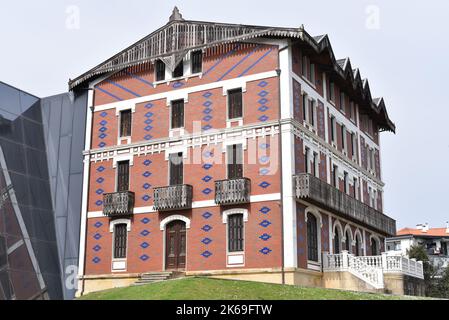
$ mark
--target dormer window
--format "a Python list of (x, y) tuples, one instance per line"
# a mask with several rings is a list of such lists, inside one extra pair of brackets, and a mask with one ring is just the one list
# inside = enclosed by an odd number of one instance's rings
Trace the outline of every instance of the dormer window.
[(340, 110), (343, 112), (345, 112), (345, 96), (344, 92), (341, 92), (340, 95)]
[(164, 81), (165, 79), (165, 69), (166, 67), (164, 62), (160, 60), (157, 60), (156, 63), (156, 81)]
[(183, 77), (184, 73), (184, 68), (183, 61), (181, 61), (176, 67), (174, 71), (173, 72), (173, 78), (176, 78)]
[(335, 84), (332, 82), (330, 82), (329, 85), (329, 97), (330, 101), (335, 102)]
[(191, 65), (192, 70), (192, 74), (199, 73), (203, 72), (202, 71), (202, 51), (193, 51), (191, 55), (191, 61), (192, 67)]

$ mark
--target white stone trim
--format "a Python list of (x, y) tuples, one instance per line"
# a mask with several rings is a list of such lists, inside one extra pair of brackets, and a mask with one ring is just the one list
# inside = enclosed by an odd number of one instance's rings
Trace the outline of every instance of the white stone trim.
[(184, 221), (186, 225), (186, 229), (190, 229), (190, 225), (191, 223), (190, 219), (184, 216), (180, 215), (171, 215), (167, 217), (160, 222), (160, 229), (161, 231), (165, 231), (166, 225), (171, 222), (178, 220)]
[(131, 220), (129, 219), (116, 219), (118, 220), (114, 220), (110, 221), (109, 228), (110, 233), (113, 233), (114, 231), (114, 227), (118, 224), (126, 224), (127, 226), (127, 231), (130, 232), (131, 230)]
[(227, 224), (229, 216), (235, 214), (243, 214), (243, 220), (244, 222), (248, 222), (248, 210), (246, 209), (238, 208), (235, 208), (231, 209), (223, 211), (222, 216), (222, 222), (225, 224)]
[(129, 154), (121, 154), (114, 156), (113, 161), (113, 167), (114, 169), (117, 168), (117, 163), (120, 162), (125, 161), (129, 161), (129, 165), (132, 166), (133, 166), (134, 158), (132, 154), (128, 153)]
[[(305, 221), (307, 226), (308, 217), (309, 212), (311, 214), (317, 218), (317, 223), (319, 220), (319, 226), (317, 226), (317, 231), (318, 253), (318, 261), (316, 261), (308, 260), (308, 268), (310, 269), (314, 269), (317, 265), (317, 263), (321, 269), (321, 267), (322, 245), (321, 240), (322, 228), (323, 226), (322, 217), (317, 207), (311, 206), (310, 206), (305, 209)], [(306, 230), (306, 235), (307, 237), (307, 232)], [(307, 227), (305, 229), (307, 230)]]
[(349, 230), (349, 234), (351, 238), (352, 239), (348, 239), (351, 241), (351, 247), (353, 244), (354, 237), (352, 231), (352, 230), (349, 224), (346, 224), (344, 229), (343, 240), (344, 238), (343, 242), (345, 242), (349, 240), (347, 239), (346, 238), (346, 234), (347, 230)]

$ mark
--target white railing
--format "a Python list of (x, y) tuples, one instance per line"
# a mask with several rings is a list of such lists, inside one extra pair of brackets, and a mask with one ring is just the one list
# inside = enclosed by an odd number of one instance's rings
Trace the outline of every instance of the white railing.
[(356, 256), (344, 250), (341, 254), (335, 254), (323, 253), (323, 272), (338, 272), (345, 271), (350, 273), (371, 285), (376, 289), (380, 289), (384, 288), (384, 273), (401, 273), (410, 276), (422, 279), (424, 278), (423, 271), (423, 263), (403, 256), (384, 253), (380, 256)]

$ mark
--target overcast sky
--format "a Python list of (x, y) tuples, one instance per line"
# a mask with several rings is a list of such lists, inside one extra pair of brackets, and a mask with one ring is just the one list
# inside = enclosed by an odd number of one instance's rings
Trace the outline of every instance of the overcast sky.
[(383, 133), (381, 137), (383, 176), (385, 183), (385, 212), (397, 220), (398, 227), (413, 226), (418, 223), (430, 222), (431, 227), (444, 226), (449, 217), (448, 199), (449, 161), (449, 110), (447, 104), (449, 93), (446, 83), (449, 72), (449, 21), (449, 2), (438, 0), (417, 1), (345, 0), (336, 1), (266, 0), (187, 1), (111, 0), (68, 0), (11, 1), (1, 0), (0, 5), (0, 80), (42, 97), (66, 91), (68, 79), (78, 76), (166, 23), (174, 5), (178, 5), (185, 19), (263, 25), (298, 27), (303, 24), (311, 35), (329, 34), (336, 58), (351, 57), (352, 67), (359, 67), (363, 76), (369, 79), (373, 97), (385, 97), (390, 118), (397, 124), (397, 134)]

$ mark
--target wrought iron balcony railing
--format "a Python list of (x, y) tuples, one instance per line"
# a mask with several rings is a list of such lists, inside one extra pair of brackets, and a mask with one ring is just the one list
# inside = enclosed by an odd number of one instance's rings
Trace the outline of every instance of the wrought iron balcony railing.
[(154, 189), (154, 209), (158, 211), (166, 211), (180, 209), (190, 209), (192, 206), (192, 201), (193, 189), (191, 185), (176, 185), (172, 186), (160, 187)]
[(239, 179), (232, 179), (216, 181), (215, 184), (215, 202), (222, 205), (235, 204), (241, 204), (250, 202), (251, 187), (251, 181), (247, 178), (243, 178)]
[(309, 174), (299, 174), (294, 177), (295, 181), (295, 190), (297, 199), (305, 199), (343, 217), (370, 227), (387, 236), (391, 236), (396, 234), (396, 221), (371, 207), (337, 189), (333, 186)]
[(125, 191), (123, 192), (119, 192), (104, 194), (104, 198), (103, 211), (104, 215), (109, 216), (117, 216), (132, 215), (133, 213), (135, 200), (135, 196), (134, 192)]

